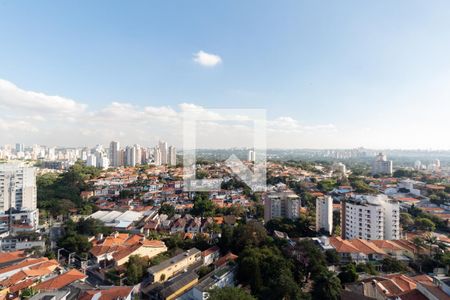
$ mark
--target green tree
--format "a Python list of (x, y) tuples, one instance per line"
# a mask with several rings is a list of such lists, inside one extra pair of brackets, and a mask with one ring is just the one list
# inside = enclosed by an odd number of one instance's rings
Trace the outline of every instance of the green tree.
[(267, 241), (268, 237), (267, 232), (263, 225), (261, 223), (253, 221), (246, 224), (239, 224), (233, 231), (233, 241), (232, 251), (236, 253), (240, 253), (244, 249), (247, 247), (256, 247), (260, 246)]
[(173, 205), (167, 204), (162, 204), (158, 212), (160, 214), (165, 214), (169, 217), (167, 218), (172, 218), (175, 214), (175, 207)]
[(255, 298), (245, 291), (244, 290), (237, 287), (225, 287), (223, 288), (215, 288), (209, 291), (209, 295), (208, 299), (211, 300), (232, 300), (230, 299), (237, 300), (256, 300), (256, 298)]
[(105, 226), (103, 222), (97, 219), (90, 218), (86, 219), (82, 219), (77, 223), (76, 227), (76, 231), (80, 234), (88, 235), (90, 236), (95, 235), (100, 233), (105, 234), (109, 234), (112, 232), (111, 228)]
[(358, 274), (357, 274), (355, 265), (352, 263), (346, 265), (341, 268), (341, 272), (338, 274), (338, 278), (340, 279), (342, 285), (346, 284), (347, 283), (352, 283), (358, 280)]
[(403, 212), (401, 213), (400, 214), (400, 224), (401, 224), (403, 228), (408, 228), (414, 224), (414, 218), (408, 213)]
[(32, 287), (30, 287), (22, 290), (21, 295), (21, 299), (29, 299), (35, 295), (38, 294), (38, 291)]
[(286, 250), (288, 256), (292, 258), (294, 262), (296, 274), (299, 280), (306, 282), (310, 279), (314, 279), (322, 273), (327, 270), (327, 264), (326, 259), (324, 254), (321, 250), (313, 241), (309, 240), (301, 240), (291, 247)]
[(339, 264), (340, 260), (340, 258), (336, 250), (334, 249), (330, 250), (326, 250), (325, 253), (325, 257), (328, 264), (329, 265), (335, 265)]
[(430, 231), (434, 231), (436, 228), (436, 226), (434, 222), (427, 218), (416, 218), (414, 224), (415, 225), (417, 229), (421, 230)]
[(336, 300), (340, 299), (341, 287), (341, 283), (338, 277), (335, 276), (335, 274), (329, 271), (324, 271), (317, 277), (313, 285), (312, 296), (313, 299)]
[(194, 205), (192, 210), (192, 214), (197, 216), (201, 216), (202, 219), (209, 216), (214, 216), (215, 206), (215, 204), (208, 198), (208, 194), (204, 195), (205, 194), (197, 194), (194, 199)]
[(248, 284), (252, 290), (252, 294), (256, 295), (261, 299), (299, 299), (302, 293), (294, 278), (293, 272), (294, 266), (290, 261), (286, 259), (276, 247), (270, 247), (264, 246), (261, 248), (249, 247), (239, 254), (238, 263), (238, 272), (237, 276), (239, 281), (244, 284)]
[(424, 241), (428, 244), (429, 248), (429, 255), (432, 256), (432, 254), (433, 246), (438, 244), (438, 240), (437, 237), (432, 235), (433, 234), (429, 234), (425, 236)]
[(142, 257), (138, 255), (134, 255), (130, 256), (128, 261), (126, 271), (127, 283), (130, 285), (134, 285), (141, 282), (144, 276), (149, 265), (149, 259), (147, 258)]
[(75, 233), (69, 233), (71, 234), (65, 236), (61, 239), (58, 242), (58, 246), (64, 248), (69, 251), (71, 252), (75, 252), (79, 255), (87, 255), (92, 246), (92, 245), (88, 240), (86, 236)]
[(405, 263), (404, 263), (395, 259), (396, 258), (389, 257), (387, 257), (382, 260), (382, 268), (383, 272), (388, 272), (392, 273), (397, 272), (404, 272), (408, 270), (407, 264), (406, 266)]

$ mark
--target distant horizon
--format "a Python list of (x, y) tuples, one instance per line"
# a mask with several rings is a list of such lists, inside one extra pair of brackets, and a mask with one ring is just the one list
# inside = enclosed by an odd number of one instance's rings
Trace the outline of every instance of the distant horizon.
[[(450, 152), (450, 149), (429, 149), (399, 148), (369, 148), (361, 146), (362, 147), (346, 148), (278, 148), (272, 147), (264, 149), (267, 151), (280, 151), (284, 150), (289, 151), (339, 151), (362, 150), (375, 152), (380, 151), (380, 152), (389, 151), (400, 151), (415, 152), (413, 151), (422, 152)], [(10, 145), (14, 150), (15, 144), (22, 144), (26, 147), (29, 148), (35, 145), (51, 148), (71, 149), (73, 148), (77, 149), (86, 148), (94, 148), (98, 145), (104, 146), (105, 148), (109, 148), (110, 142), (106, 143), (100, 143), (89, 145), (49, 145), (41, 143), (33, 143), (29, 144), (17, 142), (15, 143), (8, 143), (0, 144), (0, 150), (6, 145)], [(240, 147), (218, 148), (206, 148), (202, 147), (200, 148), (196, 148), (193, 150), (210, 150), (214, 151), (227, 150), (225, 151), (234, 150), (249, 150), (254, 148), (252, 147)], [(151, 145), (147, 144), (129, 143), (121, 143), (120, 140), (112, 140), (120, 143), (121, 148), (128, 146), (138, 145), (142, 147), (149, 148), (153, 148), (157, 146), (156, 143)], [(177, 150), (181, 150), (184, 148), (174, 145), (173, 145)], [(161, 141), (167, 142), (169, 146), (172, 144), (162, 139)]]

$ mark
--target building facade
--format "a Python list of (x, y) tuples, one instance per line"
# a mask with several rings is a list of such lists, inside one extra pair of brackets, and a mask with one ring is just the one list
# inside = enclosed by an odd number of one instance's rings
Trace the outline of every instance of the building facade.
[(20, 164), (0, 164), (0, 211), (6, 211), (10, 208), (14, 208), (20, 210), (26, 209), (27, 210), (33, 210), (37, 208), (37, 204), (36, 177), (35, 168), (30, 167)]
[(358, 195), (346, 200), (342, 203), (341, 220), (342, 234), (342, 238), (347, 239), (385, 240), (392, 240), (400, 238), (400, 228), (399, 224), (400, 208), (398, 201), (393, 200), (385, 195), (381, 194), (376, 196), (368, 195)]
[(270, 192), (265, 196), (264, 201), (264, 216), (265, 222), (267, 222), (274, 218), (284, 218), (295, 219), (299, 217), (299, 212), (301, 205), (299, 196), (292, 191), (287, 189), (285, 190), (277, 190)]
[(316, 231), (320, 231), (321, 229), (329, 233), (330, 234), (332, 233), (333, 221), (333, 200), (331, 196), (323, 196), (325, 197), (320, 197), (316, 198)]
[(372, 164), (372, 172), (371, 170), (372, 175), (392, 175), (393, 173), (393, 163), (391, 160), (387, 160), (386, 155), (382, 154), (384, 153), (379, 153)]

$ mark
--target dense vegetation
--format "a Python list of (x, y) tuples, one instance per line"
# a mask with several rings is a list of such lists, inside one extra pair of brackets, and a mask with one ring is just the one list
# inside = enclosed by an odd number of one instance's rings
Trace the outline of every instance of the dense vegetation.
[(60, 174), (48, 173), (41, 176), (37, 177), (37, 194), (38, 206), (40, 210), (48, 211), (51, 215), (55, 216), (67, 214), (70, 209), (76, 208), (80, 209), (86, 213), (92, 212), (92, 208), (90, 204), (86, 203), (81, 199), (80, 194), (83, 191), (89, 190), (90, 188), (86, 181), (97, 176), (101, 173), (99, 169), (92, 167), (86, 167), (82, 162), (78, 162), (70, 167), (67, 172)]

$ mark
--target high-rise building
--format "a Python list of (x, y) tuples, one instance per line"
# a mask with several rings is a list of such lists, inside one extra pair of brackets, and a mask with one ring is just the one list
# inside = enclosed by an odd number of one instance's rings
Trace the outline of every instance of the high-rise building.
[(382, 154), (384, 153), (379, 153), (376, 157), (372, 165), (372, 175), (392, 175), (393, 171), (393, 163), (391, 160), (387, 160), (386, 155)]
[(387, 240), (399, 239), (400, 235), (399, 219), (400, 209), (398, 201), (390, 199), (387, 195), (380, 194), (376, 196), (368, 195), (357, 195), (342, 202), (341, 210), (341, 216), (342, 238), (347, 239)]
[(248, 153), (248, 161), (251, 162), (255, 162), (256, 160), (256, 151), (252, 150), (249, 150)]
[(274, 190), (267, 193), (264, 198), (264, 216), (265, 222), (267, 222), (274, 218), (284, 218), (295, 219), (299, 217), (299, 212), (301, 205), (299, 196), (292, 191), (285, 188), (281, 189), (279, 188)]
[(414, 169), (417, 170), (421, 170), (422, 168), (422, 164), (420, 160), (416, 160), (414, 164)]
[(154, 163), (156, 166), (160, 166), (162, 164), (161, 151), (159, 147), (155, 147), (154, 150), (153, 157)]
[(176, 157), (176, 148), (174, 146), (170, 146), (168, 149), (168, 165), (173, 166), (175, 166), (177, 162)]
[(161, 154), (161, 164), (163, 165), (168, 164), (168, 147), (167, 142), (163, 141), (160, 141), (158, 146), (160, 150)]
[(119, 167), (120, 166), (119, 162), (120, 162), (119, 156), (120, 152), (120, 143), (116, 141), (112, 141), (110, 144), (109, 151), (109, 158), (111, 166), (115, 167)]
[(87, 157), (86, 164), (87, 166), (96, 167), (97, 167), (97, 156), (94, 154), (89, 154)]
[(136, 166), (136, 148), (132, 146), (127, 146), (125, 150), (125, 165), (133, 167)]
[(141, 165), (142, 163), (142, 149), (139, 145), (135, 145), (134, 147), (135, 149), (135, 153), (136, 165)]
[(330, 234), (332, 233), (333, 219), (333, 200), (331, 196), (323, 196), (325, 197), (320, 197), (316, 198), (316, 231), (323, 230), (329, 233)]
[(110, 162), (108, 157), (104, 154), (98, 154), (96, 160), (96, 165), (98, 168), (107, 169), (110, 167)]
[(22, 152), (24, 152), (24, 144), (18, 143), (16, 143), (15, 148), (16, 154)]
[(37, 205), (36, 179), (35, 168), (30, 167), (20, 164), (0, 164), (0, 211), (6, 211), (12, 207), (21, 210), (32, 210), (36, 209)]

